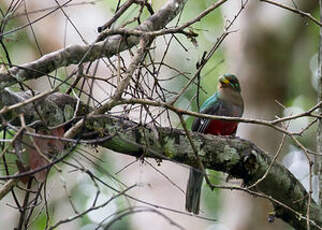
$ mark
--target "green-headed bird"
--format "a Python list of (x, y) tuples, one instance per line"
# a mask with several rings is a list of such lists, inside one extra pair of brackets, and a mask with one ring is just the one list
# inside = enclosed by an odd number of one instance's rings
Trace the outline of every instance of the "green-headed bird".
[[(225, 74), (218, 79), (217, 92), (206, 100), (200, 108), (200, 113), (223, 116), (236, 117), (241, 117), (243, 113), (244, 105), (242, 97), (240, 93), (241, 91), (239, 82), (236, 76), (231, 74)], [(239, 122), (200, 118), (195, 118), (193, 122), (191, 130), (194, 131), (206, 134), (219, 135), (235, 135)], [(195, 214), (199, 214), (200, 197), (203, 179), (204, 176), (200, 169), (191, 168), (186, 191), (186, 210)]]

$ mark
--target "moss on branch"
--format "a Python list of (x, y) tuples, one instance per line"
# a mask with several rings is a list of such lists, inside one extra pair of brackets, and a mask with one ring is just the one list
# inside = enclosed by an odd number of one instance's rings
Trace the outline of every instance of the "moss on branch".
[[(146, 157), (172, 161), (193, 166), (196, 164), (195, 156), (190, 144), (183, 130), (163, 127), (152, 128), (146, 125), (140, 125), (126, 118), (107, 115), (95, 115), (86, 118), (83, 131), (76, 136), (82, 140), (96, 144), (123, 154), (129, 155), (135, 157)], [(192, 133), (192, 137), (193, 143), (197, 150), (205, 168), (224, 172), (236, 177), (244, 180), (245, 186), (249, 186), (255, 183), (264, 176), (271, 163), (272, 159), (265, 152), (249, 141), (238, 138), (208, 135), (204, 135), (199, 133)], [(277, 162), (274, 162), (271, 167), (265, 178), (252, 188), (252, 191), (259, 191), (272, 201), (275, 207), (276, 216), (288, 222), (297, 229), (306, 229), (307, 193), (301, 183), (283, 166)], [(75, 99), (66, 95), (56, 93), (47, 97), (37, 101), (37, 107), (40, 108), (45, 105), (51, 108), (57, 113), (54, 117), (64, 116), (64, 111), (68, 110), (68, 114), (73, 114), (77, 104)], [(14, 109), (10, 112), (10, 116), (20, 113), (24, 113), (27, 125), (36, 121), (40, 118), (32, 106), (29, 104)], [(322, 224), (322, 213), (321, 208), (312, 201), (310, 208), (311, 229), (318, 229)], [(30, 97), (30, 95), (23, 95), (8, 91), (8, 95), (12, 96), (10, 103), (18, 103)], [(81, 116), (90, 110), (81, 104), (78, 114)], [(65, 127), (71, 127), (75, 119), (67, 123)], [(4, 106), (4, 101), (0, 101), (0, 105)], [(56, 119), (55, 122), (61, 121)]]

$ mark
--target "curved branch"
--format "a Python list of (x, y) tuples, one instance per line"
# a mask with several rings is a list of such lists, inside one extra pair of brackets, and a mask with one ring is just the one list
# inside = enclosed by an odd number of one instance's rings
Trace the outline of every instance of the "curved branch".
[[(139, 43), (140, 38), (137, 36), (131, 36), (125, 37), (121, 35), (116, 35), (105, 38), (104, 36), (100, 36), (93, 44), (87, 45), (72, 45), (66, 48), (58, 50), (43, 56), (37, 60), (15, 67), (9, 69), (8, 72), (0, 73), (0, 90), (4, 88), (20, 82), (37, 78), (50, 73), (58, 68), (70, 65), (93, 61), (103, 57), (110, 57), (120, 52), (131, 48)], [(146, 20), (139, 26), (135, 29), (143, 31), (155, 31), (163, 28), (181, 12), (187, 0), (168, 0), (168, 2), (157, 12)], [(103, 41), (99, 40), (106, 39)]]
[[(114, 117), (106, 115), (98, 115), (90, 118), (86, 122), (86, 127), (89, 132), (96, 130), (98, 136), (103, 133), (110, 138), (98, 144), (123, 154), (130, 155), (136, 157), (148, 157), (165, 160), (169, 160), (193, 166), (196, 164), (195, 154), (183, 130), (166, 128), (158, 128), (158, 139), (155, 135), (154, 131), (149, 127), (143, 126), (121, 117)], [(225, 172), (233, 176), (244, 180), (245, 185), (251, 185), (255, 183), (264, 176), (272, 160), (268, 154), (249, 141), (238, 138), (223, 137), (193, 133), (192, 138), (193, 143), (197, 150), (205, 168), (213, 170)], [(307, 192), (300, 182), (281, 164), (274, 162), (272, 166), (264, 179), (256, 185), (256, 190), (265, 194), (277, 202), (273, 202), (277, 216), (292, 225), (297, 229), (306, 229)], [(322, 223), (322, 209), (312, 200), (310, 209), (311, 229), (321, 229)]]
[[(259, 195), (253, 191), (261, 192), (262, 196), (272, 201), (275, 208), (276, 216), (282, 219), (298, 229), (306, 229), (307, 193), (305, 189), (299, 181), (283, 166), (276, 161), (271, 165), (272, 159), (268, 154), (249, 141), (238, 138), (214, 136), (196, 133), (192, 133), (191, 138), (194, 145), (205, 168), (213, 170), (225, 172), (237, 178), (243, 179), (246, 186), (256, 185), (250, 189), (242, 189), (254, 195)], [(164, 160), (168, 160), (192, 166), (196, 164), (195, 155), (190, 143), (183, 130), (158, 127), (153, 129), (146, 125), (141, 125), (122, 117), (106, 115), (94, 115), (86, 119), (82, 132), (77, 134), (76, 138), (89, 143), (96, 144), (115, 151), (121, 153), (135, 157), (146, 157)], [(55, 111), (64, 114), (63, 110), (56, 110), (59, 104), (72, 108), (76, 108), (76, 100), (69, 96), (57, 93), (37, 101), (37, 105), (41, 107), (43, 103), (49, 107), (54, 106)], [(314, 201), (310, 201), (310, 219), (311, 229), (321, 229), (322, 223), (322, 210)], [(30, 114), (25, 121), (29, 123), (35, 122), (38, 116)], [(26, 105), (19, 108), (21, 113), (30, 108)], [(21, 101), (27, 97), (20, 97)], [(69, 141), (62, 138), (61, 141)], [(48, 135), (43, 138), (50, 138)], [(20, 102), (18, 97), (16, 102)], [(56, 140), (61, 138), (54, 137)]]

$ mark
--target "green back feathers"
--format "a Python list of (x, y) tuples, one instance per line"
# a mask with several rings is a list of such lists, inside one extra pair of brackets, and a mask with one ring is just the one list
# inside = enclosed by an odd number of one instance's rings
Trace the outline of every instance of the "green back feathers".
[(219, 97), (219, 93), (217, 92), (214, 94), (205, 101), (202, 105), (200, 109), (200, 112), (202, 112), (206, 110), (211, 106), (212, 106), (217, 102)]

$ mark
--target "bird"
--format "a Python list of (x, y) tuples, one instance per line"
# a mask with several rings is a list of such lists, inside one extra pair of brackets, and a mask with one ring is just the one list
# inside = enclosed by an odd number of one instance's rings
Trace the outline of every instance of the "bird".
[[(238, 78), (232, 74), (225, 74), (219, 77), (217, 87), (217, 91), (203, 103), (200, 109), (200, 113), (212, 115), (235, 117), (240, 117), (243, 115), (244, 107), (244, 103), (241, 94), (241, 89)], [(224, 136), (225, 135), (235, 136), (238, 124), (238, 122), (232, 121), (228, 121), (196, 117), (192, 123), (191, 130), (197, 132), (205, 134), (218, 135)], [(187, 184), (186, 195), (186, 211), (199, 215), (201, 190), (204, 176), (200, 169), (191, 167), (189, 177)]]

